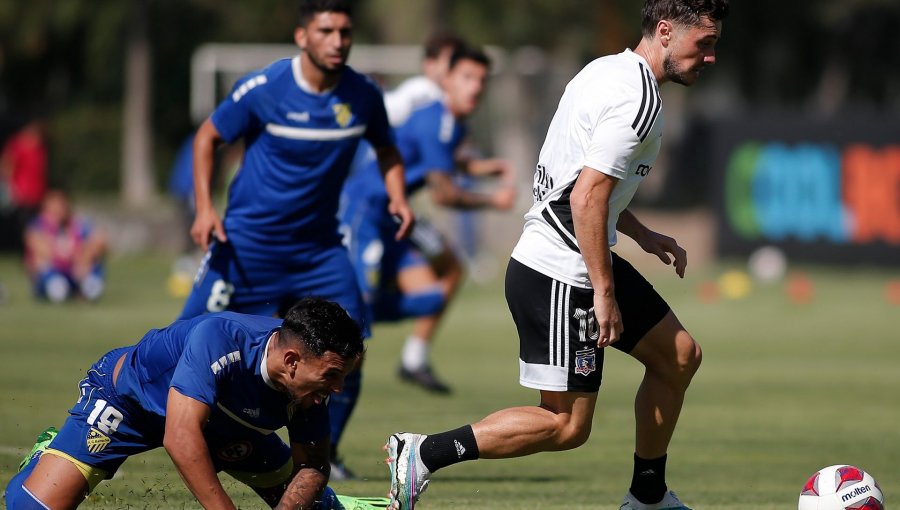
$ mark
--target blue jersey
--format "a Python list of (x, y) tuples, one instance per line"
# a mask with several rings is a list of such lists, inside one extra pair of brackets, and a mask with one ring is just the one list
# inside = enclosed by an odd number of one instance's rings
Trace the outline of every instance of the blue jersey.
[[(397, 146), (402, 156), (405, 167), (405, 181), (407, 194), (411, 195), (426, 185), (427, 174), (434, 171), (452, 173), (455, 168), (454, 155), (466, 133), (465, 126), (450, 113), (442, 101), (435, 101), (413, 112), (403, 124), (396, 128)], [(380, 200), (387, 204), (388, 198), (377, 162), (370, 147), (361, 146), (361, 150), (368, 151), (356, 157), (356, 167), (345, 185), (345, 200), (355, 200), (361, 197), (371, 200)]]
[[(119, 395), (139, 405), (142, 410), (165, 417), (169, 387), (211, 407), (215, 416), (221, 412), (247, 427), (263, 432), (274, 431), (286, 425), (293, 439), (302, 426), (309, 435), (308, 424), (302, 419), (293, 419), (293, 410), (289, 397), (272, 386), (263, 367), (269, 338), (280, 327), (282, 320), (273, 318), (224, 312), (174, 322), (169, 327), (149, 331), (128, 355), (116, 382), (116, 390)], [(297, 418), (325, 414), (312, 409), (296, 412)], [(321, 438), (327, 435), (327, 419), (316, 427)]]
[(242, 165), (230, 187), (224, 226), (231, 242), (271, 256), (298, 255), (300, 247), (340, 244), (336, 216), (340, 193), (359, 142), (363, 138), (376, 147), (391, 146), (393, 139), (380, 90), (367, 78), (346, 66), (339, 82), (333, 89), (318, 94), (307, 90), (302, 80), (299, 57), (277, 61), (261, 71), (249, 74), (236, 83), (231, 93), (216, 109), (210, 119), (227, 143), (244, 136), (246, 146)]

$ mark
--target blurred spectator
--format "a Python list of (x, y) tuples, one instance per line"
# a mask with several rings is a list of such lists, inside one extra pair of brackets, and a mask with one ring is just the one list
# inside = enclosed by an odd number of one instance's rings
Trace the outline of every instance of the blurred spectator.
[(12, 230), (6, 234), (13, 240), (14, 247), (21, 247), (20, 242), (24, 228), (37, 212), (47, 188), (47, 149), (45, 139), (45, 128), (43, 120), (33, 120), (27, 123), (9, 138), (4, 145), (0, 157), (0, 186), (3, 190), (1, 207), (6, 210), (5, 219), (8, 218)]
[(50, 190), (46, 194), (37, 217), (30, 222), (25, 233), (25, 266), (38, 298), (58, 303), (77, 296), (95, 302), (102, 294), (104, 289), (103, 260), (106, 250), (105, 235), (84, 219), (74, 215), (67, 195), (62, 190)]

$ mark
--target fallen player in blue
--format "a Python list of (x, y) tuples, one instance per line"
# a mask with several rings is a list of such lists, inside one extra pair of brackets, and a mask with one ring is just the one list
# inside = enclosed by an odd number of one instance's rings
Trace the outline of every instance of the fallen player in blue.
[[(193, 495), (204, 508), (236, 508), (216, 475), (223, 470), (253, 489), (272, 508), (344, 509), (327, 484), (329, 473), (329, 420), (325, 402), (330, 394), (341, 391), (345, 376), (356, 367), (364, 351), (361, 333), (355, 321), (337, 303), (308, 297), (289, 310), (284, 320), (229, 312), (204, 315), (150, 331), (135, 345), (114, 349), (94, 363), (79, 384), (80, 396), (58, 434), (52, 428), (45, 432), (6, 489), (5, 500), (8, 509), (75, 509), (101, 480), (109, 479), (129, 456), (163, 446)], [(282, 427), (287, 427), (290, 446), (275, 433)], [(378, 508), (353, 505), (345, 508)]]

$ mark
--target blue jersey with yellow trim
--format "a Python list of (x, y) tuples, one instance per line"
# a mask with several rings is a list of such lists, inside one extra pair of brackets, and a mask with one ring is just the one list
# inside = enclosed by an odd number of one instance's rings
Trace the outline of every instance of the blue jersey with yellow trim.
[(328, 433), (328, 421), (323, 404), (296, 413), (299, 419), (293, 419), (294, 409), (288, 396), (272, 387), (262, 372), (269, 338), (282, 324), (281, 319), (228, 312), (222, 312), (174, 322), (168, 327), (149, 331), (128, 355), (116, 381), (116, 393), (138, 404), (146, 411), (165, 417), (169, 388), (218, 410), (249, 428), (267, 433), (285, 426), (292, 432), (295, 427), (310, 428), (309, 418), (319, 419), (320, 423), (314, 427), (322, 438)]
[(306, 87), (300, 71), (300, 58), (278, 60), (261, 71), (249, 74), (236, 83), (230, 95), (218, 107), (210, 118), (225, 141), (232, 142), (241, 137), (245, 139), (245, 152), (242, 164), (230, 187), (224, 225), (230, 240), (245, 247), (256, 248), (269, 254), (296, 255), (298, 246), (333, 245), (339, 242), (336, 217), (340, 193), (359, 142), (363, 138), (377, 148), (394, 143), (380, 91), (370, 79), (346, 66), (338, 84), (326, 92), (314, 93)]
[[(407, 194), (411, 195), (426, 185), (427, 174), (433, 171), (451, 173), (455, 170), (454, 154), (467, 133), (464, 124), (457, 121), (442, 101), (435, 101), (413, 112), (405, 122), (396, 128), (397, 146), (402, 156), (405, 167), (405, 180)], [(361, 144), (360, 151), (366, 151), (356, 157), (354, 169), (345, 186), (345, 199), (353, 200), (359, 197), (387, 201), (387, 194), (372, 148)]]

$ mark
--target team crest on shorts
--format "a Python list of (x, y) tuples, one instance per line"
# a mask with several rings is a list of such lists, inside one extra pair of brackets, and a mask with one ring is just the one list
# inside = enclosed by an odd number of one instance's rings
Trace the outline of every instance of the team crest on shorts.
[(584, 350), (576, 351), (575, 364), (575, 374), (587, 375), (596, 370), (596, 352), (594, 348), (590, 348)]
[(230, 462), (243, 460), (249, 457), (253, 450), (251, 442), (244, 440), (229, 443), (218, 449), (217, 456), (222, 460)]
[(88, 433), (86, 439), (86, 446), (91, 453), (98, 453), (104, 449), (110, 443), (111, 439), (95, 428), (91, 428)]

